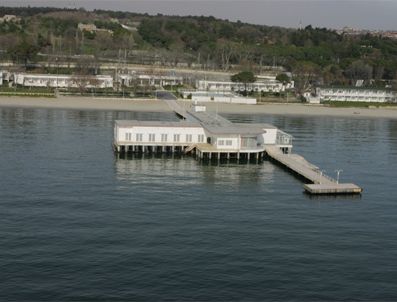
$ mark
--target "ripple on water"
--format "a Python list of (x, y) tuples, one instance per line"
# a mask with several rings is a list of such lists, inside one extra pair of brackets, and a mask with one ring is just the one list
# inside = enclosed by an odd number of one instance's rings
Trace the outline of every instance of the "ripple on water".
[(115, 119), (174, 120), (173, 114), (17, 109), (0, 109), (0, 279), (1, 285), (0, 300), (96, 300), (264, 300), (287, 300), (292, 298), (303, 301), (336, 300), (396, 300), (397, 256), (397, 210), (393, 191), (397, 168), (397, 121), (384, 119), (357, 119), (326, 117), (293, 117), (254, 115), (232, 115), (233, 121), (272, 123), (293, 135), (295, 150), (333, 175), (336, 168), (343, 168), (342, 179), (359, 183), (365, 190), (361, 198), (339, 197), (311, 198), (303, 193), (302, 182), (281, 168), (266, 161), (258, 165), (203, 165), (188, 157), (177, 159), (168, 158), (116, 159), (111, 150), (112, 124)]

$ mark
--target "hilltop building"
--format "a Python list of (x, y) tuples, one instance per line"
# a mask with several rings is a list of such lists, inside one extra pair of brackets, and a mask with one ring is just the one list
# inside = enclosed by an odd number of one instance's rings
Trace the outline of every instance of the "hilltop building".
[(16, 16), (17, 15), (5, 15), (2, 17), (0, 17), (0, 23), (7, 22), (12, 22), (16, 23), (21, 21), (21, 18)]
[(89, 24), (79, 23), (78, 25), (78, 29), (81, 31), (85, 31), (93, 33), (94, 32), (105, 32), (111, 34), (113, 34), (113, 31), (111, 30), (99, 28), (94, 24)]
[(95, 32), (97, 29), (96, 25), (94, 24), (89, 24), (79, 23), (78, 25), (78, 29), (81, 31)]

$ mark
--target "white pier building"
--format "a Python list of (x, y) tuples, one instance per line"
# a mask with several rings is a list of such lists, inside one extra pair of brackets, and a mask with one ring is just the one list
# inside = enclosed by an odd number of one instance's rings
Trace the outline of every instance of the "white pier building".
[(178, 122), (172, 122), (121, 120), (115, 122), (114, 133), (114, 147), (116, 152), (123, 153), (131, 152), (138, 153), (191, 153), (197, 157), (210, 159), (215, 158), (257, 159), (263, 157), (266, 146), (277, 146), (285, 153), (289, 153), (292, 148), (292, 137), (286, 133), (269, 124), (250, 124), (234, 123), (214, 113), (202, 111), (203, 106), (197, 106), (191, 111), (182, 112), (184, 119)]

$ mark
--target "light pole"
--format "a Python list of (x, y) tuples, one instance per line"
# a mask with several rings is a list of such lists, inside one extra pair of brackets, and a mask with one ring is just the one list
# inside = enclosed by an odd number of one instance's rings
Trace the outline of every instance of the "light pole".
[(58, 85), (60, 84), (58, 84), (59, 76), (59, 68), (58, 57), (56, 57), (56, 60), (57, 74), (56, 89), (58, 89)]
[(320, 179), (319, 183), (321, 184), (321, 180), (323, 176), (323, 174), (327, 171), (325, 170), (319, 170), (320, 174)]
[(335, 171), (337, 174), (337, 181), (336, 179), (338, 185), (339, 183), (339, 177), (341, 172), (343, 172), (343, 170), (339, 169), (335, 170)]

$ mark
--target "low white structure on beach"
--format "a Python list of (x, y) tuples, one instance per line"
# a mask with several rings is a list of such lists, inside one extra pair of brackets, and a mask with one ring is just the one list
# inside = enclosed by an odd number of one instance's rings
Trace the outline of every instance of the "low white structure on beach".
[(12, 73), (6, 70), (1, 70), (0, 73), (0, 85), (6, 85), (11, 86), (12, 84)]
[(14, 73), (14, 84), (19, 85), (26, 87), (40, 87), (63, 88), (75, 88), (83, 86), (87, 88), (113, 88), (113, 77), (106, 75), (87, 76), (71, 75), (61, 75), (39, 74)]
[(333, 101), (356, 102), (374, 102), (378, 103), (393, 102), (397, 102), (397, 92), (390, 90), (371, 89), (357, 88), (334, 88), (317, 88), (317, 94), (322, 102), (325, 101)]
[(232, 93), (211, 92), (203, 91), (181, 91), (182, 95), (184, 99), (190, 98), (194, 102), (211, 102), (220, 103), (243, 104), (248, 104), (252, 105), (257, 103), (256, 98), (251, 98), (243, 97), (239, 95)]
[(268, 92), (279, 93), (294, 88), (294, 81), (285, 84), (276, 80), (275, 77), (263, 77), (252, 83), (245, 83), (226, 81), (214, 81), (200, 80), (196, 82), (196, 89), (201, 90), (215, 92), (232, 92), (230, 91), (239, 92), (247, 91), (260, 92)]
[(134, 85), (143, 86), (150, 86), (157, 87), (172, 86), (183, 85), (183, 77), (175, 76), (155, 75), (141, 74), (137, 74), (136, 72), (132, 72), (128, 74), (118, 74), (115, 79), (123, 86), (130, 87)]
[(152, 86), (157, 87), (182, 85), (183, 83), (183, 77), (175, 76), (155, 75), (138, 75), (137, 80), (138, 80), (138, 84), (144, 86)]

